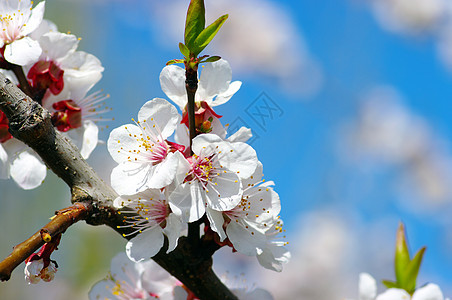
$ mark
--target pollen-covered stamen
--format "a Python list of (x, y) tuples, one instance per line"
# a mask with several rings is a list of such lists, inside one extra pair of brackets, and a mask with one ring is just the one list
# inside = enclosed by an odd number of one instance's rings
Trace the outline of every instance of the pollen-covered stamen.
[[(130, 132), (126, 125), (125, 129), (129, 132), (129, 138), (135, 138), (138, 143), (138, 147), (135, 149), (125, 149), (121, 146), (121, 151), (127, 152), (129, 162), (145, 162), (150, 163), (154, 165), (158, 164), (164, 161), (170, 151), (170, 148), (168, 144), (163, 138), (161, 134), (160, 130), (156, 124), (146, 124), (146, 121), (140, 122), (132, 119), (139, 128), (141, 133), (137, 134)], [(157, 134), (147, 126), (149, 125), (158, 132)], [(150, 120), (153, 121), (152, 117)]]
[(1, 110), (0, 113), (0, 143), (3, 143), (12, 138), (12, 136), (9, 132), (9, 122), (5, 115)]
[[(124, 300), (131, 299), (147, 299), (145, 291), (137, 289), (137, 288), (128, 282), (124, 280), (118, 280), (112, 276), (111, 277), (111, 281), (115, 284), (113, 287), (108, 286), (108, 285), (104, 287), (109, 291), (111, 290), (111, 293), (118, 299)], [(122, 272), (127, 273), (127, 271), (124, 267)]]
[(32, 81), (32, 87), (38, 90), (42, 90), (49, 89), (53, 95), (57, 95), (63, 90), (64, 86), (64, 82), (63, 77), (64, 71), (56, 64), (52, 61), (39, 61), (33, 65), (27, 74), (27, 78)]
[(72, 100), (65, 100), (54, 103), (52, 106), (56, 111), (52, 115), (52, 121), (54, 125), (59, 131), (66, 132), (71, 129), (81, 127), (82, 123), (82, 111), (80, 107)]
[[(285, 233), (286, 231), (287, 230), (283, 229), (283, 223), (280, 219), (280, 216), (278, 216), (278, 219), (273, 225), (270, 229), (271, 230), (266, 231), (266, 235), (269, 240), (275, 241), (281, 239), (285, 239), (286, 237)], [(285, 241), (282, 243), (284, 243), (283, 246), (284, 246), (290, 243)], [(283, 234), (282, 236), (279, 234)]]
[(112, 109), (104, 105), (106, 103), (103, 101), (111, 97), (109, 94), (101, 94), (101, 89), (80, 100), (76, 101), (77, 105), (82, 108), (82, 118), (91, 120), (95, 122), (104, 121), (109, 120), (102, 118), (101, 114), (112, 111), (110, 110)]
[(121, 203), (122, 206), (126, 206), (132, 210), (130, 211), (124, 211), (123, 214), (132, 214), (135, 216), (124, 216), (123, 223), (125, 224), (117, 226), (117, 228), (132, 228), (136, 230), (124, 236), (133, 235), (131, 234), (140, 233), (145, 230), (152, 227), (159, 226), (164, 227), (166, 219), (170, 213), (170, 209), (168, 204), (166, 200), (160, 199), (153, 199), (155, 198), (144, 199), (140, 198), (135, 200), (130, 199), (126, 202)]

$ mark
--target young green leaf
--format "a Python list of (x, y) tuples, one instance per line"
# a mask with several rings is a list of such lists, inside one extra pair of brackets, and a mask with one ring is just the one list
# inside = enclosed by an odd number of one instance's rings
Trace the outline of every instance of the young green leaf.
[(202, 31), (197, 37), (194, 42), (193, 49), (191, 47), (190, 50), (196, 55), (197, 55), (210, 43), (217, 33), (228, 17), (228, 15), (227, 14), (220, 17), (214, 22), (203, 30)]
[(179, 47), (180, 51), (185, 58), (188, 59), (189, 59), (190, 52), (188, 48), (183, 43), (179, 43)]
[(406, 268), (410, 261), (409, 251), (406, 239), (404, 226), (403, 223), (400, 223), (397, 231), (396, 238), (395, 262), (395, 270), (396, 280), (400, 285), (404, 285), (407, 279), (406, 276)]
[(184, 39), (184, 43), (191, 52), (193, 52), (194, 42), (195, 40), (204, 29), (205, 27), (205, 11), (204, 0), (191, 0), (188, 8), (186, 20)]
[(219, 56), (212, 56), (210, 57), (209, 57), (206, 59), (200, 62), (200, 63), (213, 62), (220, 60), (222, 58)]
[(179, 63), (184, 63), (184, 60), (182, 59), (174, 59), (169, 61), (165, 64), (168, 65)]
[(426, 249), (426, 247), (423, 247), (418, 251), (414, 257), (409, 263), (405, 271), (406, 282), (404, 287), (403, 285), (403, 287), (407, 292), (411, 294), (414, 293), (416, 286), (416, 282), (421, 263)]
[(395, 282), (387, 280), (382, 280), (382, 282), (386, 287), (386, 288), (390, 289), (388, 288), (399, 288), (399, 284), (398, 286), (397, 282)]

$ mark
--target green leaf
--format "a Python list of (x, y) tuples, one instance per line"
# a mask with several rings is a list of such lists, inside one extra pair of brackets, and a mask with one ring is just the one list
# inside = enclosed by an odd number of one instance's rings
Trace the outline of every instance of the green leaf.
[(190, 52), (186, 45), (182, 43), (179, 43), (179, 47), (180, 51), (184, 57), (188, 60), (189, 58)]
[(403, 285), (403, 287), (407, 292), (411, 294), (415, 292), (416, 282), (418, 274), (426, 248), (425, 246), (418, 251), (414, 257), (409, 263), (405, 271), (406, 282), (404, 287)]
[(169, 61), (165, 64), (168, 65), (179, 63), (184, 63), (184, 60), (182, 59), (174, 59)]
[(185, 44), (190, 51), (192, 52), (194, 45), (195, 40), (204, 29), (205, 27), (205, 11), (204, 0), (191, 0), (188, 8), (186, 20), (184, 39)]
[(391, 288), (399, 288), (399, 284), (398, 286), (397, 282), (395, 282), (387, 280), (382, 280), (382, 282), (388, 289)]
[(405, 273), (406, 275), (406, 269), (409, 263), (410, 263), (410, 259), (408, 247), (406, 239), (404, 226), (403, 223), (400, 223), (397, 232), (396, 239), (395, 262), (395, 268), (396, 282), (400, 285), (404, 285), (407, 279)]
[(213, 62), (220, 60), (222, 58), (219, 56), (212, 56), (208, 58), (203, 61), (202, 61), (199, 63)]
[(228, 15), (227, 14), (220, 17), (214, 22), (203, 30), (195, 40), (194, 43), (194, 48), (189, 50), (191, 50), (195, 55), (197, 55), (210, 43), (217, 33), (228, 17)]

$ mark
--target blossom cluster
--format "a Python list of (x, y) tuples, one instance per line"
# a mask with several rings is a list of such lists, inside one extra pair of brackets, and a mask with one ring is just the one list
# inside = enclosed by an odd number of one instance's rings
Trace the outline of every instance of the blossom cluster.
[[(100, 281), (93, 286), (89, 294), (89, 299), (93, 300), (104, 299), (144, 299), (183, 300), (190, 299), (195, 300), (199, 299), (179, 281), (173, 277), (165, 270), (152, 260), (136, 263), (130, 261), (124, 253), (120, 253), (112, 259), (110, 272), (106, 279)], [(244, 286), (231, 287), (231, 292), (236, 295), (239, 299), (246, 300), (252, 300), (256, 299), (263, 300), (271, 300), (274, 298), (266, 291), (259, 288), (248, 288)]]
[[(127, 243), (126, 252), (130, 259), (136, 262), (149, 259), (159, 252), (164, 243), (164, 235), (169, 239), (168, 253), (176, 247), (179, 237), (185, 235), (188, 223), (199, 222), (204, 224), (204, 234), (215, 240), (221, 246), (228, 245), (238, 252), (251, 256), (256, 256), (260, 264), (266, 268), (280, 271), (290, 256), (280, 235), (283, 231), (283, 222), (279, 219), (280, 198), (273, 188), (274, 182), (263, 180), (263, 166), (258, 160), (255, 150), (245, 142), (251, 137), (251, 130), (244, 127), (228, 136), (227, 127), (223, 126), (213, 108), (228, 101), (240, 88), (242, 82), (231, 82), (232, 74), (229, 64), (223, 59), (204, 65), (199, 80), (199, 87), (195, 96), (195, 117), (196, 135), (191, 144), (188, 132), (187, 97), (185, 86), (185, 70), (175, 65), (166, 66), (160, 74), (161, 90), (183, 111), (181, 116), (177, 108), (165, 99), (155, 98), (143, 104), (134, 123), (121, 126), (112, 131), (108, 140), (108, 150), (118, 165), (112, 170), (111, 185), (120, 196), (113, 202), (117, 208), (129, 207), (123, 211), (124, 218), (122, 228), (129, 228), (130, 235), (137, 234)], [(174, 133), (174, 141), (168, 140)]]
[[(14, 83), (20, 86), (30, 96), (50, 112), (52, 122), (56, 129), (68, 137), (78, 146), (83, 157), (88, 158), (98, 143), (98, 127), (95, 123), (100, 120), (99, 114), (105, 111), (102, 107), (101, 103), (106, 97), (98, 92), (87, 94), (91, 89), (102, 77), (103, 68), (99, 60), (95, 56), (77, 49), (80, 39), (74, 35), (59, 32), (56, 25), (50, 21), (43, 19), (45, 6), (45, 0), (33, 7), (33, 1), (27, 0), (0, 1), (0, 71)], [(40, 185), (46, 176), (46, 166), (34, 152), (24, 144), (12, 137), (8, 130), (9, 121), (0, 110), (0, 178), (12, 178), (21, 187), (25, 189), (32, 189)]]

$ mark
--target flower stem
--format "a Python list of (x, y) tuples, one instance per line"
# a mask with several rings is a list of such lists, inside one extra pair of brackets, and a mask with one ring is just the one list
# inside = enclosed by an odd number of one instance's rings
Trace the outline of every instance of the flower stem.
[(198, 87), (197, 70), (197, 65), (193, 68), (187, 65), (186, 66), (186, 88), (188, 100), (187, 109), (188, 116), (189, 122), (190, 146), (190, 151), (193, 155), (192, 148), (192, 141), (196, 135), (195, 120), (195, 95)]
[(34, 95), (32, 91), (32, 89), (26, 77), (22, 67), (18, 65), (12, 64), (10, 64), (10, 68), (16, 76), (19, 82), (20, 87), (24, 93), (30, 97), (30, 98), (34, 99)]

